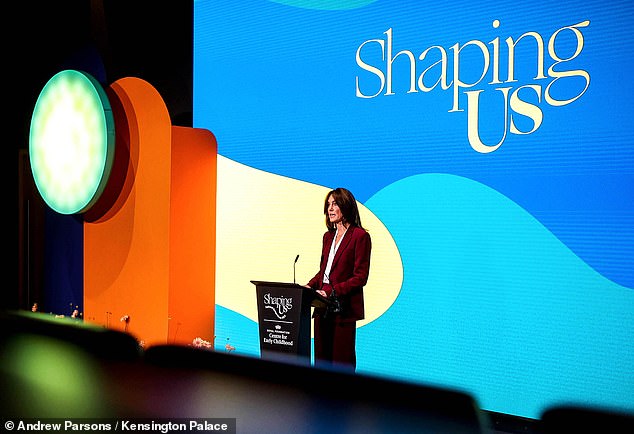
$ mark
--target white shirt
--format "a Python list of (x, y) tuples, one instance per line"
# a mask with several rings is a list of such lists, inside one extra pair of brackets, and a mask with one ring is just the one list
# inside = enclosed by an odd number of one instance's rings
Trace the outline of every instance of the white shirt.
[(335, 255), (343, 238), (344, 238), (347, 227), (338, 242), (336, 242), (338, 233), (338, 228), (337, 228), (330, 250), (323, 278), (323, 283), (330, 284), (329, 275), (331, 270)]

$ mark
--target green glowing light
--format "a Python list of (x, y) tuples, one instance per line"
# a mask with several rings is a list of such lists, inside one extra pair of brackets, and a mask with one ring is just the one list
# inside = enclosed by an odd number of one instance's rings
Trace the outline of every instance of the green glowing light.
[(73, 70), (66, 70), (58, 73), (47, 82), (37, 100), (31, 120), (29, 146), (31, 168), (37, 188), (45, 202), (54, 210), (63, 214), (72, 214), (85, 212), (96, 202), (106, 186), (114, 157), (114, 121), (109, 101), (104, 90), (95, 78), (86, 73)]

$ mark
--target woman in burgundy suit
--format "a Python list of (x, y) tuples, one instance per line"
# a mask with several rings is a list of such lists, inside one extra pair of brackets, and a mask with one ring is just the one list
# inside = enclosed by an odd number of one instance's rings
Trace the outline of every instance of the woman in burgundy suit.
[(314, 353), (316, 366), (335, 366), (356, 369), (356, 321), (364, 319), (364, 307), (363, 288), (368, 279), (371, 251), (371, 239), (369, 233), (362, 227), (356, 201), (351, 192), (343, 188), (338, 188), (327, 193), (324, 205), (327, 230), (323, 237), (323, 242), (320, 269), (307, 285), (326, 298), (334, 293), (340, 300), (341, 309), (340, 313), (332, 313), (323, 308), (314, 308)]

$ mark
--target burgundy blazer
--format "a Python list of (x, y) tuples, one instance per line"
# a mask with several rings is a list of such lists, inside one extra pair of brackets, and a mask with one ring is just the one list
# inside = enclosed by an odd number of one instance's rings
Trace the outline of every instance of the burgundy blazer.
[(329, 277), (330, 285), (323, 285), (323, 277), (332, 243), (335, 235), (335, 230), (324, 233), (321, 259), (319, 272), (309, 281), (308, 285), (314, 289), (324, 289), (329, 296), (333, 286), (342, 303), (341, 319), (364, 320), (364, 307), (363, 288), (368, 279), (371, 253), (371, 237), (367, 231), (359, 227), (351, 225), (346, 232), (335, 255)]

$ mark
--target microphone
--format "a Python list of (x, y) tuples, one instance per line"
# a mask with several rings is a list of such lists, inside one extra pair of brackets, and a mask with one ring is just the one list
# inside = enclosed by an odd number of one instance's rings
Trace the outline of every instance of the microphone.
[(296, 281), (295, 264), (296, 264), (299, 258), (299, 254), (298, 254), (295, 259), (293, 265), (293, 274), (294, 278), (293, 282), (295, 285)]

